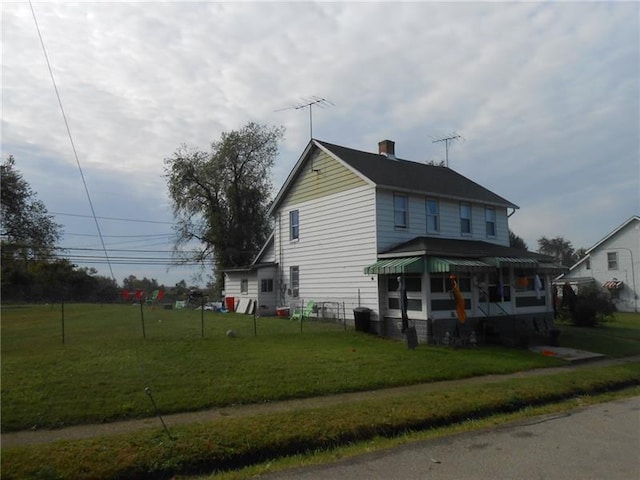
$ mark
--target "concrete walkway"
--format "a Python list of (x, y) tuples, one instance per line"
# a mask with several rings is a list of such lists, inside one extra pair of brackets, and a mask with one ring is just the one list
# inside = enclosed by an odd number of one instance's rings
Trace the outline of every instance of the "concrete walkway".
[[(606, 366), (640, 361), (640, 355), (616, 359), (608, 359), (596, 354), (582, 353), (572, 349), (559, 349), (559, 347), (541, 347), (548, 354), (554, 354), (558, 356), (567, 355), (572, 358), (569, 365), (557, 367), (528, 370), (509, 374), (472, 377), (467, 379), (435, 382), (370, 391), (348, 393), (326, 396), (282, 401), (267, 403), (225, 407), (201, 411), (164, 415), (163, 420), (169, 429), (175, 426), (187, 424), (204, 423), (223, 418), (237, 418), (272, 413), (322, 407), (401, 395), (407, 393), (436, 391), (448, 387), (466, 384), (485, 384), (496, 383), (509, 379), (551, 375), (570, 371), (590, 365)], [(161, 424), (157, 416), (143, 419), (121, 421), (101, 424), (81, 425), (52, 430), (32, 430), (4, 433), (0, 437), (1, 448), (66, 440), (82, 439), (121, 434), (149, 428), (161, 428)]]

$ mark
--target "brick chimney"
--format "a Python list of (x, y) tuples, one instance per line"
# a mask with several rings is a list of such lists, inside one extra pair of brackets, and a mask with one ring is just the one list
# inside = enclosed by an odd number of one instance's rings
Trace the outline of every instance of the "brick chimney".
[(378, 147), (379, 145), (379, 154), (384, 155), (391, 159), (395, 159), (395, 142), (390, 140), (384, 140), (379, 142)]

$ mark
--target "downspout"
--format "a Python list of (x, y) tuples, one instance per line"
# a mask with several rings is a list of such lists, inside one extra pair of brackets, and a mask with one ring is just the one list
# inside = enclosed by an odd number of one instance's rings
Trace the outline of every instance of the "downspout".
[[(507, 218), (509, 218), (514, 214), (516, 213), (517, 209), (517, 208), (511, 207), (512, 208), (513, 208), (513, 211), (510, 213), (508, 213)], [(510, 207), (506, 207), (509, 208), (510, 208)]]

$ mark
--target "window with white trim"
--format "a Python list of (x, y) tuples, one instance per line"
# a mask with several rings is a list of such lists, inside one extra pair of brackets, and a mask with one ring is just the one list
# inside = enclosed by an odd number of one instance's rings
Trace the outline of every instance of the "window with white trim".
[(608, 270), (617, 270), (618, 268), (618, 259), (617, 252), (607, 252), (607, 258)]
[(299, 266), (290, 266), (290, 296), (294, 297), (298, 297), (299, 293)]
[(472, 232), (471, 220), (472, 216), (472, 211), (471, 204), (467, 203), (460, 203), (460, 222), (461, 234), (466, 235), (470, 235)]
[(299, 240), (299, 210), (294, 210), (289, 212), (289, 218), (290, 236), (290, 240)]
[(394, 226), (397, 228), (407, 228), (408, 224), (408, 199), (406, 195), (398, 194), (394, 194)]
[(485, 207), (485, 217), (486, 233), (487, 237), (496, 237), (496, 213), (495, 208), (491, 207)]
[(426, 199), (426, 211), (427, 229), (427, 233), (439, 233), (439, 205), (438, 200), (434, 199)]
[(246, 279), (241, 279), (240, 286), (241, 294), (248, 294), (248, 279), (244, 278)]

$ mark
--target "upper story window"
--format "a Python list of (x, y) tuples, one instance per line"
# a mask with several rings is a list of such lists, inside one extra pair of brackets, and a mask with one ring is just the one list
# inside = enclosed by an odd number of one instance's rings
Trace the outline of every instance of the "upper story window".
[(290, 240), (295, 240), (299, 239), (299, 210), (294, 210), (289, 212), (289, 218), (290, 236)]
[(618, 268), (618, 259), (617, 252), (607, 252), (607, 256), (608, 270), (617, 270)]
[(586, 269), (589, 270), (591, 269), (590, 258), (589, 256), (586, 260)]
[(435, 233), (439, 232), (439, 205), (437, 200), (433, 199), (426, 199), (426, 209), (427, 231), (429, 233)]
[(406, 195), (394, 194), (394, 226), (397, 228), (407, 228), (408, 212), (408, 199)]
[(471, 221), (472, 213), (471, 204), (465, 203), (460, 203), (460, 223), (461, 233), (464, 235), (468, 235), (472, 233), (471, 225)]
[(496, 237), (496, 213), (495, 208), (489, 207), (485, 207), (485, 217), (486, 233), (487, 237)]

